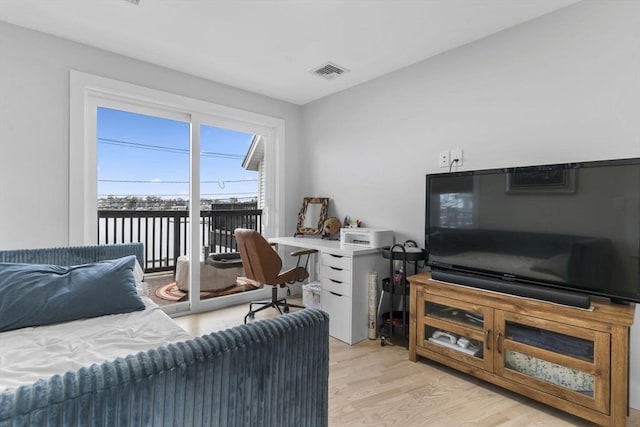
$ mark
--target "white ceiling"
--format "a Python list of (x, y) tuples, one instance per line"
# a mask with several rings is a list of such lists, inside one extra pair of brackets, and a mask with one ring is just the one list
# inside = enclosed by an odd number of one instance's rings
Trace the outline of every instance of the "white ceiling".
[[(141, 0), (138, 6), (123, 0), (0, 0), (0, 20), (65, 38), (250, 91), (301, 105), (372, 79), (574, 3), (579, 0)], [(308, 72), (329, 60), (351, 71), (333, 80), (325, 80)]]

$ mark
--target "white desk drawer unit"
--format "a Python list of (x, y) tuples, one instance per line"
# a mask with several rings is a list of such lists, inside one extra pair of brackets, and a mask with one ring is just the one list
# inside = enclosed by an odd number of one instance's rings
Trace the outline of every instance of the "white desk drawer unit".
[(322, 289), (321, 294), (321, 308), (330, 315), (329, 331), (331, 336), (349, 344), (353, 344), (368, 338), (368, 282), (369, 272), (378, 272), (378, 281), (381, 282), (383, 275), (388, 269), (388, 262), (382, 256), (380, 249), (355, 246), (341, 246), (340, 242), (336, 241), (294, 237), (278, 237), (270, 239), (273, 243), (302, 248), (318, 249), (319, 253), (317, 258), (319, 265), (318, 274)]
[(377, 271), (380, 275), (385, 268), (380, 265), (384, 262), (379, 252), (368, 253), (351, 256), (333, 253), (323, 252), (321, 256), (321, 301), (322, 309), (330, 315), (330, 335), (349, 344), (353, 344), (367, 338), (368, 332), (368, 276), (371, 271)]

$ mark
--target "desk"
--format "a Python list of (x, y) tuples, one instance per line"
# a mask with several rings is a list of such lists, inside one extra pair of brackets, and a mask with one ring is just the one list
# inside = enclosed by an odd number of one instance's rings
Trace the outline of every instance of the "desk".
[(318, 250), (316, 276), (321, 284), (321, 307), (330, 315), (330, 335), (349, 344), (354, 344), (368, 337), (368, 276), (370, 272), (377, 272), (379, 282), (388, 265), (382, 257), (380, 249), (366, 248), (354, 246), (341, 247), (339, 241), (307, 237), (277, 237), (269, 239), (270, 242), (292, 247)]

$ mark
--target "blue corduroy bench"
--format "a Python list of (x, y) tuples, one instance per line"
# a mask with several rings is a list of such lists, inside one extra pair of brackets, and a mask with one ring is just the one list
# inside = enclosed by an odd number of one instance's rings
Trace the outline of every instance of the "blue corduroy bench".
[[(34, 384), (0, 394), (0, 427), (13, 426), (205, 426), (315, 427), (328, 425), (328, 316), (320, 310), (305, 309), (291, 314), (234, 328), (151, 350), (38, 381)], [(132, 244), (10, 251), (0, 251), (0, 262), (50, 263), (71, 265), (135, 254), (142, 260), (142, 245)]]

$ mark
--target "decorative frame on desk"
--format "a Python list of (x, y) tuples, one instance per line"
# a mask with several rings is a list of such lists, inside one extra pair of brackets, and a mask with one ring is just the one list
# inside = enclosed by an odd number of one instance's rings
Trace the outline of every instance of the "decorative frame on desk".
[(320, 235), (323, 230), (325, 220), (328, 212), (329, 198), (321, 197), (305, 197), (298, 215), (298, 221), (294, 237), (300, 235)]

